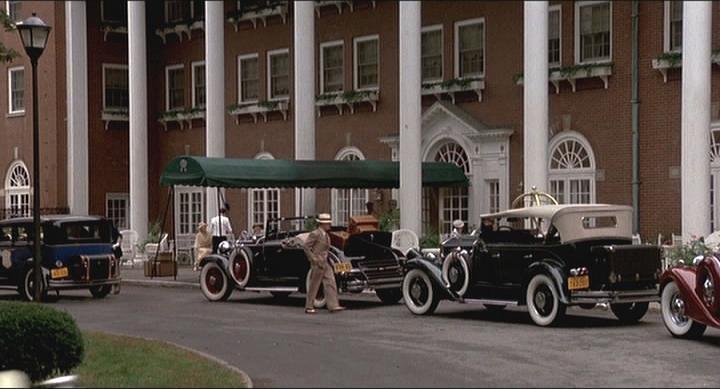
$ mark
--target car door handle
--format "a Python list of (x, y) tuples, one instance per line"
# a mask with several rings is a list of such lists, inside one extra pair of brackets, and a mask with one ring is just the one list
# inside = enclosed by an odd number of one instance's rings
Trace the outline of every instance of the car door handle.
[(501, 254), (499, 253), (492, 253), (491, 256), (491, 258), (497, 259), (501, 257)]
[(522, 257), (525, 259), (531, 259), (533, 258), (533, 254), (527, 254)]

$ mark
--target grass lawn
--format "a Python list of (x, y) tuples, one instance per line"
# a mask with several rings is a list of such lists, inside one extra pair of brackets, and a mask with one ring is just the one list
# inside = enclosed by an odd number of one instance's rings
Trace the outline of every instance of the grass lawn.
[(79, 385), (85, 387), (247, 387), (242, 377), (231, 370), (199, 355), (159, 341), (149, 341), (131, 337), (89, 332), (84, 332), (83, 336), (86, 344), (84, 361), (73, 373), (79, 375)]

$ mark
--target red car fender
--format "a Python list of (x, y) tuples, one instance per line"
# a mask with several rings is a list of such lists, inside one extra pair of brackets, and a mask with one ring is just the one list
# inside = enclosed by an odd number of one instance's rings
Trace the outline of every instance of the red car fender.
[(681, 293), (685, 303), (685, 314), (693, 320), (701, 323), (707, 325), (720, 328), (720, 320), (714, 317), (702, 302), (701, 297), (697, 295), (695, 291), (696, 281), (696, 269), (689, 267), (678, 267), (666, 270), (661, 277), (661, 282), (662, 288), (671, 281), (675, 281)]

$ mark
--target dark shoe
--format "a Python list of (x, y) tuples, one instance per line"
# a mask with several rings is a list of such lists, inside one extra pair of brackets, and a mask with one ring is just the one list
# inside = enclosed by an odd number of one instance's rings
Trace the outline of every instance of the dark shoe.
[(334, 313), (339, 312), (347, 309), (343, 306), (338, 306), (338, 307), (331, 309), (328, 310), (332, 313)]
[(306, 308), (305, 311), (306, 314), (313, 314), (317, 312), (316, 309), (312, 308)]

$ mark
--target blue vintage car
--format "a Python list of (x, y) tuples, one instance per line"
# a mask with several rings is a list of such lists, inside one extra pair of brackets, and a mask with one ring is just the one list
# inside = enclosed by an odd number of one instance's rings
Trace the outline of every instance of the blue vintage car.
[[(42, 262), (43, 280), (43, 296), (50, 290), (75, 289), (88, 289), (95, 298), (104, 298), (114, 289), (119, 293), (121, 251), (119, 247), (117, 230), (110, 221), (100, 217), (86, 216), (55, 215), (41, 217)], [(34, 300), (33, 225), (33, 218), (15, 218), (0, 221), (0, 288), (15, 288), (25, 300)]]

